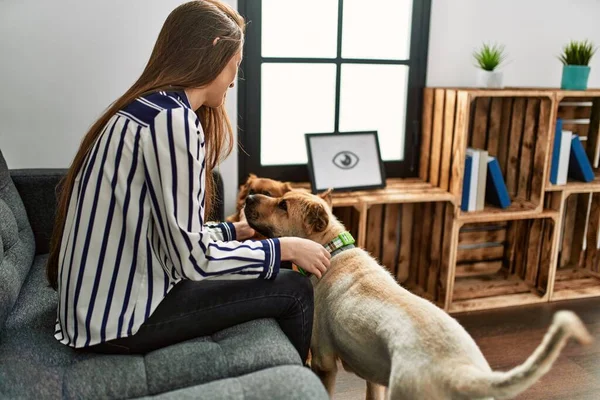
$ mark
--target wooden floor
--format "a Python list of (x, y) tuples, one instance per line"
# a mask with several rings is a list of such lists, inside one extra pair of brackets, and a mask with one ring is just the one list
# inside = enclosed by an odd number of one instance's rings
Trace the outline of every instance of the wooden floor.
[[(587, 300), (568, 301), (490, 311), (474, 312), (455, 316), (474, 338), (494, 370), (508, 370), (520, 364), (530, 355), (540, 342), (550, 323), (554, 312), (561, 309), (573, 310), (579, 315), (596, 340), (591, 346), (583, 347), (571, 341), (565, 348), (549, 373), (531, 388), (520, 396), (519, 400), (600, 400), (600, 298), (592, 298)], [(365, 384), (363, 380), (344, 371), (340, 368), (337, 379), (335, 400), (356, 400), (365, 398)]]

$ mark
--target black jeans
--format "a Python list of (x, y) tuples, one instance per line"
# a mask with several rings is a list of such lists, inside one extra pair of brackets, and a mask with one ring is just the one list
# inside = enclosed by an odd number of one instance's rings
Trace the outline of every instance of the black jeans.
[(296, 349), (305, 364), (310, 344), (312, 331), (314, 302), (312, 286), (309, 279), (294, 271), (282, 269), (274, 280), (206, 280), (198, 282), (185, 280), (179, 282), (167, 295), (148, 319), (142, 325), (136, 334), (88, 347), (89, 351), (118, 354), (135, 354), (144, 353), (193, 338), (212, 334), (220, 330), (248, 321), (261, 318), (275, 318), (279, 325)]

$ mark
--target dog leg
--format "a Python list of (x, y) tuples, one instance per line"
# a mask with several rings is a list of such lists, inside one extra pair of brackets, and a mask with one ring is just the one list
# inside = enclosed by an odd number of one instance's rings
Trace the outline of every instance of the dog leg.
[(366, 395), (366, 400), (383, 400), (385, 399), (386, 389), (384, 386), (371, 382), (367, 381), (366, 384), (367, 388)]
[(337, 366), (330, 370), (323, 370), (313, 366), (313, 370), (318, 377), (320, 378), (328, 393), (331, 399), (332, 398), (335, 390), (335, 381), (337, 373)]

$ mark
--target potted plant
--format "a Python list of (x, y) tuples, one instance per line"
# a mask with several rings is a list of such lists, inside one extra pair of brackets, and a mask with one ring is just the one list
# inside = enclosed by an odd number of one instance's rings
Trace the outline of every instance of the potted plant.
[(503, 88), (503, 76), (502, 72), (497, 70), (498, 66), (505, 60), (506, 56), (504, 52), (504, 46), (496, 44), (492, 45), (484, 43), (481, 48), (473, 53), (473, 55), (477, 63), (478, 70), (477, 79), (477, 85), (481, 87), (492, 88)]
[(568, 90), (586, 90), (590, 71), (589, 63), (597, 49), (590, 41), (586, 40), (580, 42), (576, 41), (572, 41), (563, 48), (563, 52), (559, 58), (563, 65), (561, 88)]

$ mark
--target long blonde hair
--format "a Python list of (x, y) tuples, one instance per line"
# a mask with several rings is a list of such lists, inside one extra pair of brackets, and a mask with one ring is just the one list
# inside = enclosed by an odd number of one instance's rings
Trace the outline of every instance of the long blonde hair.
[[(160, 32), (149, 60), (139, 79), (118, 99), (112, 104), (87, 132), (61, 185), (54, 228), (50, 244), (50, 252), (47, 264), (47, 278), (52, 288), (57, 289), (59, 256), (66, 216), (75, 179), (87, 155), (105, 126), (115, 113), (139, 97), (156, 91), (202, 87), (212, 82), (221, 72), (236, 53), (242, 49), (245, 26), (244, 19), (232, 8), (217, 0), (197, 0), (183, 4), (173, 10), (167, 18)], [(206, 194), (205, 217), (209, 216), (213, 202), (214, 190), (212, 171), (220, 162), (230, 154), (233, 144), (233, 130), (225, 109), (223, 105), (216, 108), (202, 107), (196, 111), (204, 130), (206, 147)], [(214, 43), (216, 37), (221, 39)]]

